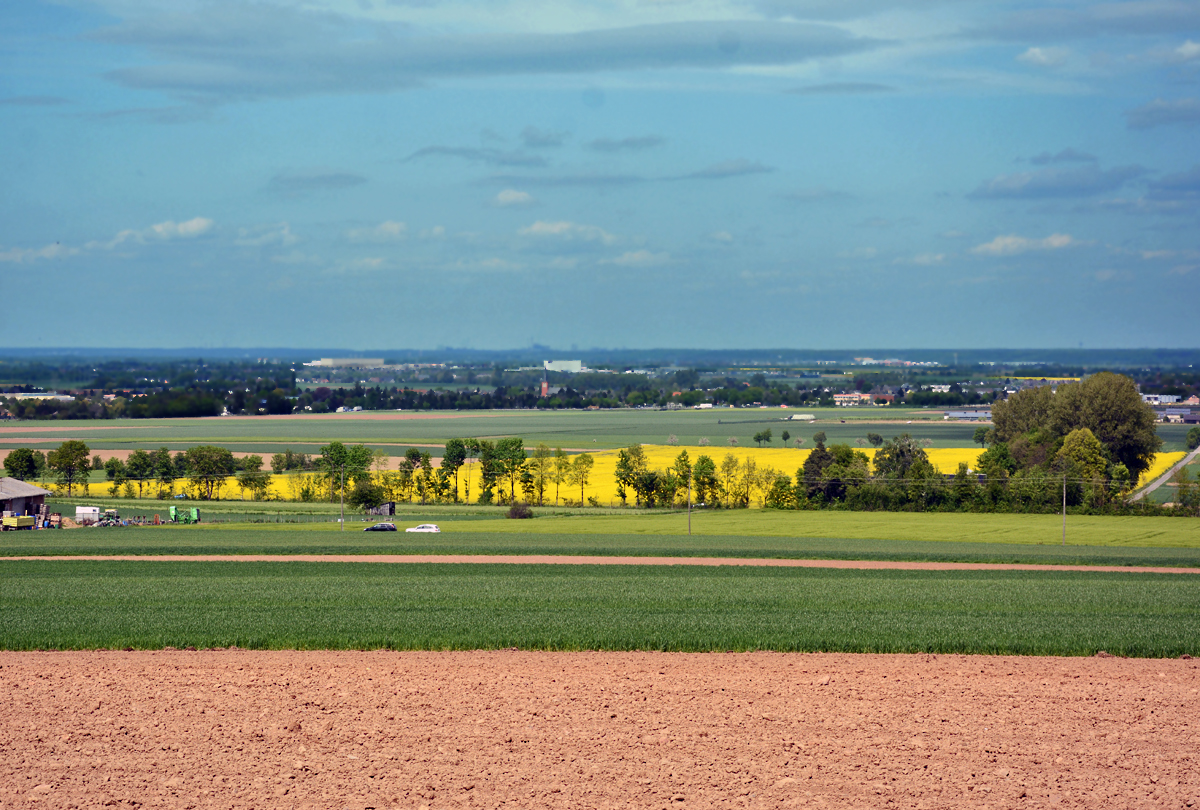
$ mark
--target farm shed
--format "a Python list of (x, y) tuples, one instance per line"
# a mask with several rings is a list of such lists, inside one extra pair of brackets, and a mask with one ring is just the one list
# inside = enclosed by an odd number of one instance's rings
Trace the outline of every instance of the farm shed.
[(953, 410), (944, 412), (943, 420), (978, 421), (991, 421), (992, 415), (990, 408), (985, 410), (963, 410), (955, 411)]
[(27, 515), (36, 514), (38, 510), (43, 504), (46, 496), (51, 494), (49, 491), (14, 478), (4, 476), (0, 481), (0, 510), (6, 514), (19, 515)]

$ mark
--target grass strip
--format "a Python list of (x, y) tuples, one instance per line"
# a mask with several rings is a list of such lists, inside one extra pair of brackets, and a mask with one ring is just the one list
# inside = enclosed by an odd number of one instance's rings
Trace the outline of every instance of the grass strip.
[(0, 535), (0, 556), (303, 554), (342, 555), (369, 554), (569, 555), (614, 556), (737, 557), (776, 559), (847, 559), (854, 560), (1186, 567), (1200, 567), (1200, 549), (1080, 545), (1039, 545), (1004, 543), (862, 539), (831, 537), (797, 537), (624, 534), (536, 534), (443, 532), (439, 534), (367, 533), (349, 525), (342, 533), (328, 527), (290, 526), (201, 526), (89, 529), (67, 531), (11, 532)]
[(1056, 655), (1090, 655), (1102, 649), (1125, 656), (1166, 657), (1200, 653), (1200, 589), (1190, 576), (1053, 572), (942, 572), (781, 569), (501, 565), (372, 565), (362, 564), (7, 561), (0, 564), (0, 647), (10, 650), (235, 646), (266, 649), (475, 649), (728, 651), (747, 650)]

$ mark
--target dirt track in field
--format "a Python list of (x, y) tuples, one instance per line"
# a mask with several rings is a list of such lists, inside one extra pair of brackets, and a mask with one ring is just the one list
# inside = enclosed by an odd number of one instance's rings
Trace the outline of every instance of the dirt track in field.
[(866, 570), (896, 569), (901, 570), (1065, 571), (1170, 574), (1200, 574), (1200, 568), (1175, 567), (1101, 566), (1034, 564), (1009, 564), (865, 560), (738, 558), (540, 555), (244, 555), (79, 555), (0, 557), (0, 561), (9, 560), (75, 561), (98, 560), (121, 561), (232, 562), (294, 562), (395, 564), (404, 563), (608, 565), (726, 566), (828, 568)]
[(1200, 672), (1196, 661), (899, 655), (468, 652), (0, 652), (0, 690), (8, 709), (0, 714), (0, 807), (543, 808), (1180, 808), (1200, 806), (1200, 725), (1196, 718)]

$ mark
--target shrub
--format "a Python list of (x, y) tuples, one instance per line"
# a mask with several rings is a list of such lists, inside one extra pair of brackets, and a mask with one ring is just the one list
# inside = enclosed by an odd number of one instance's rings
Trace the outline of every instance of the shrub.
[(526, 519), (533, 518), (534, 515), (528, 504), (521, 502), (515, 502), (510, 508), (507, 513), (507, 517), (511, 519)]

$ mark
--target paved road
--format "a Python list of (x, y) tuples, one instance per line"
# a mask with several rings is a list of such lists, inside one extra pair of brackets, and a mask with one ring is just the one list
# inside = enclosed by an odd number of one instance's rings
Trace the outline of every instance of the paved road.
[(1169, 481), (1176, 471), (1190, 463), (1200, 452), (1200, 447), (1197, 447), (1164, 474), (1131, 497), (1131, 502), (1140, 500), (1157, 489), (1164, 484)]

